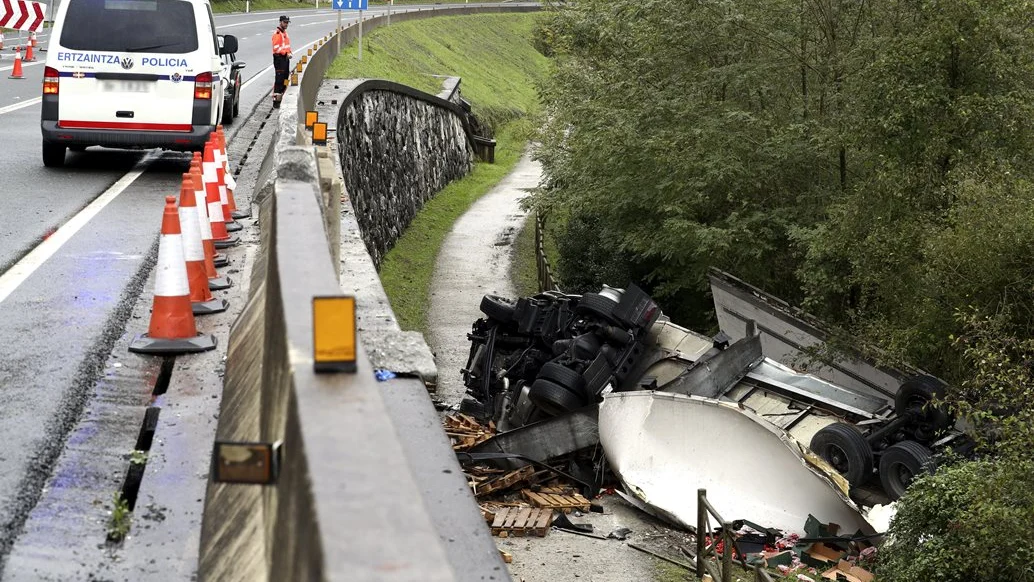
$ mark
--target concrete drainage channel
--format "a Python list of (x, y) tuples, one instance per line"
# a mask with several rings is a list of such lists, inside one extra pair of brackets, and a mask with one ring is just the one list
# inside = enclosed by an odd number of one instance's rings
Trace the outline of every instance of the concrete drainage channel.
[[(129, 457), (129, 464), (120, 494), (107, 527), (107, 542), (112, 545), (120, 545), (128, 532), (129, 516), (135, 509), (139, 491), (146, 469), (148, 457), (158, 425), (161, 407), (152, 405), (146, 408), (135, 446)], [(176, 357), (167, 357), (163, 359), (160, 371), (151, 393), (153, 400), (166, 393), (168, 388), (176, 361)]]

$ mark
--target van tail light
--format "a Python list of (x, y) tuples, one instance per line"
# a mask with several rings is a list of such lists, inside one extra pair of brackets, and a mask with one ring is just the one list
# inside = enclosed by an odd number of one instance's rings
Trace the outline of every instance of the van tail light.
[(43, 81), (43, 95), (57, 95), (59, 92), (59, 74), (57, 70), (51, 67), (45, 67)]
[(205, 72), (196, 76), (195, 81), (195, 87), (194, 98), (199, 99), (208, 100), (212, 98), (213, 75), (209, 72)]

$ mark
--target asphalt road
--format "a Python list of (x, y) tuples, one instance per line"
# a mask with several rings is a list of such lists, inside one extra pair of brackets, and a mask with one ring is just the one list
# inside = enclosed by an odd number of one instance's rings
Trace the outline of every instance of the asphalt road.
[[(0, 64), (0, 359), (0, 523), (0, 570), (31, 509), (40, 497), (68, 435), (77, 424), (118, 343), (124, 343), (132, 313), (151, 300), (141, 295), (153, 266), (165, 195), (177, 195), (180, 176), (188, 167), (189, 156), (183, 153), (92, 148), (82, 153), (69, 152), (64, 169), (43, 168), (39, 122), (42, 75), (46, 53), (37, 53), (37, 62), (23, 64), (24, 79), (9, 79), (14, 53), (5, 49)], [(231, 141), (257, 104), (268, 101), (273, 78), (269, 43), (279, 12), (216, 16), (218, 32), (237, 35), (241, 47), (236, 57), (245, 63), (240, 116), (227, 130)], [(333, 10), (292, 10), (291, 40), (296, 55), (334, 29), (338, 16)], [(122, 370), (125, 377), (153, 384), (160, 360), (125, 359), (139, 370)], [(48, 46), (49, 30), (38, 37), (41, 48)], [(354, 22), (356, 13), (345, 12), (342, 23)], [(17, 34), (7, 34), (7, 47), (16, 44)], [(142, 394), (150, 394), (151, 386), (142, 386)], [(131, 330), (147, 324), (135, 321)]]

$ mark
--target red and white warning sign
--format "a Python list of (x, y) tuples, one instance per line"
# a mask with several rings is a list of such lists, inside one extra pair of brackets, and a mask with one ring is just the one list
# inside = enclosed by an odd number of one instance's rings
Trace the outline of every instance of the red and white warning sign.
[(21, 0), (0, 0), (0, 28), (5, 28), (28, 31), (39, 31), (43, 24), (46, 7), (44, 3)]

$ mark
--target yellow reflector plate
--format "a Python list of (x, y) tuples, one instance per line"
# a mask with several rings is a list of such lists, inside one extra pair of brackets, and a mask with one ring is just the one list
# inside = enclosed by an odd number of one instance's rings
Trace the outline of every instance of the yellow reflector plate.
[(351, 296), (318, 296), (313, 298), (314, 362), (314, 371), (319, 372), (356, 372), (356, 319), (355, 298)]

